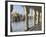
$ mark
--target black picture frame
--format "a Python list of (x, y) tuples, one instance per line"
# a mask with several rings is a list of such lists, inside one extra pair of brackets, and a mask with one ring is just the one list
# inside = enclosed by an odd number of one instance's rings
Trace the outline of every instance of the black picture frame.
[[(5, 1), (5, 36), (20, 36), (31, 35), (38, 35), (45, 34), (45, 3), (39, 2), (29, 2), (25, 1), (27, 2), (23, 1)], [(40, 4), (44, 4), (44, 33), (40, 33), (34, 34), (26, 34), (14, 35), (8, 35), (8, 11), (7, 7), (8, 9), (7, 5), (8, 7), (8, 2), (15, 2), (26, 3), (33, 3)]]

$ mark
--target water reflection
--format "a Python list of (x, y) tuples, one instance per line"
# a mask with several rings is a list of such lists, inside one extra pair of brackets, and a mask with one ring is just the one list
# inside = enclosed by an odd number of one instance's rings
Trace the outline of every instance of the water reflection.
[[(24, 31), (25, 25), (25, 21), (21, 21), (19, 22), (12, 22), (11, 24), (12, 28), (12, 32), (19, 32)], [(29, 19), (29, 27), (30, 29), (33, 25), (31, 24), (33, 24), (32, 19)]]

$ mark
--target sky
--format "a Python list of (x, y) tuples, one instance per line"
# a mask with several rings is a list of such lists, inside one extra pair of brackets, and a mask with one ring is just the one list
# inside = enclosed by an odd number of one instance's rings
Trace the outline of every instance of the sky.
[[(23, 6), (19, 5), (13, 5), (13, 10), (20, 14), (24, 15), (25, 13), (24, 14), (24, 10)], [(30, 7), (30, 11), (29, 9), (30, 13), (29, 14), (31, 17), (32, 13), (32, 9)]]

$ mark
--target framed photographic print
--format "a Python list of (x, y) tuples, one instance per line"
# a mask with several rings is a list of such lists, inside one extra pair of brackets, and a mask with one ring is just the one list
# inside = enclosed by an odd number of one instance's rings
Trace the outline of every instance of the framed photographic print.
[(45, 3), (35, 2), (26, 2), (22, 1), (24, 2), (20, 1), (6, 1), (5, 4), (5, 34), (6, 36), (9, 35), (17, 36), (20, 35), (18, 36), (23, 35), (34, 35), (41, 34), (45, 34)]

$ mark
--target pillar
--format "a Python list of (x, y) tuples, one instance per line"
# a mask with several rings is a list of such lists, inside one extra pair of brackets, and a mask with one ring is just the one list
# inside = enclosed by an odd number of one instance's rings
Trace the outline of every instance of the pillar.
[(40, 11), (38, 11), (38, 25), (40, 25)]
[(27, 31), (28, 29), (28, 13), (26, 7), (27, 6), (24, 6), (25, 14), (25, 26), (24, 30)]
[(33, 26), (35, 23), (35, 18), (34, 20), (35, 15), (35, 11), (33, 7), (32, 12), (33, 10)]
[(38, 26), (38, 13), (39, 13), (37, 9), (36, 11), (36, 23)]

